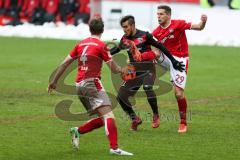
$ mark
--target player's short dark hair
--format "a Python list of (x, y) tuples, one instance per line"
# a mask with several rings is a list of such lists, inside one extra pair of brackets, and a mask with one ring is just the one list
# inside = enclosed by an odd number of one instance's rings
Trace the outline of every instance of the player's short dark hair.
[(127, 22), (131, 25), (135, 24), (135, 20), (134, 16), (130, 15), (129, 15), (122, 17), (120, 21), (120, 23), (121, 27), (123, 23), (127, 21), (129, 21)]
[(91, 33), (91, 34), (96, 35), (102, 34), (104, 30), (104, 23), (100, 17), (96, 17), (92, 19), (91, 19), (89, 23), (89, 29)]
[(161, 5), (157, 7), (159, 8), (157, 9), (164, 9), (166, 13), (171, 15), (171, 8), (169, 6), (165, 5)]

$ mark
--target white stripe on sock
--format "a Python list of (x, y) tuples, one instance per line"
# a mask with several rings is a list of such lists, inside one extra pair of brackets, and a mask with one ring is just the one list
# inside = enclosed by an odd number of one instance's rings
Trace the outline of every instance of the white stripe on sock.
[(105, 132), (108, 137), (109, 133), (107, 125), (107, 119), (109, 118), (104, 118), (105, 128)]

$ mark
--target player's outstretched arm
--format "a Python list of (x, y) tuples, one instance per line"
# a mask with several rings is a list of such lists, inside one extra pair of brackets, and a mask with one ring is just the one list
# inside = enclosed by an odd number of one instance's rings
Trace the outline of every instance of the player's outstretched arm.
[(116, 45), (112, 48), (110, 50), (110, 54), (113, 55), (117, 54), (118, 53), (123, 49), (127, 49), (122, 39), (121, 39), (119, 44), (116, 46)]
[(125, 81), (129, 81), (127, 80), (134, 79), (136, 76), (136, 70), (134, 66), (130, 65), (127, 66), (122, 68), (119, 66), (118, 65), (115, 61), (111, 60), (107, 62), (107, 64), (111, 70), (112, 72), (116, 74), (121, 73), (121, 78)]
[(114, 47), (110, 49), (110, 54), (113, 55), (118, 54), (116, 53), (120, 52), (121, 49), (118, 47)]
[(203, 30), (205, 27), (207, 20), (207, 15), (203, 14), (202, 16), (201, 14), (201, 21), (197, 24), (192, 24), (191, 29), (194, 30)]
[(114, 60), (109, 60), (111, 61), (106, 62), (111, 71), (116, 74), (121, 73), (123, 72), (121, 68)]
[(183, 62), (181, 62), (177, 61), (167, 49), (167, 48), (163, 46), (160, 42), (158, 42), (155, 40), (153, 38), (151, 34), (148, 35), (148, 40), (151, 45), (161, 50), (170, 60), (173, 65), (173, 67), (181, 72), (185, 70), (184, 67), (185, 69), (185, 64), (184, 66)]
[(51, 93), (52, 91), (52, 90), (56, 89), (56, 85), (59, 79), (66, 69), (74, 60), (69, 54), (60, 65), (57, 69), (54, 75), (52, 80), (51, 81), (50, 83), (49, 81), (48, 89), (48, 93)]

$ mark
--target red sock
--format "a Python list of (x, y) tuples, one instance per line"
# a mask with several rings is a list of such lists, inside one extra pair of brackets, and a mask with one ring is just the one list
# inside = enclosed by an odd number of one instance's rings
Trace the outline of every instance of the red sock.
[(179, 111), (181, 122), (181, 123), (186, 124), (187, 124), (186, 119), (187, 104), (187, 102), (186, 98), (181, 99), (177, 100), (178, 104)]
[(116, 121), (112, 118), (109, 118), (105, 119), (105, 126), (106, 136), (107, 134), (109, 141), (111, 150), (112, 149), (117, 149), (118, 147), (118, 141), (117, 132), (117, 128), (115, 122)]
[(145, 52), (141, 54), (142, 60), (145, 61), (149, 61), (155, 59), (156, 57), (155, 53), (152, 51), (147, 51), (149, 52)]
[(87, 122), (78, 128), (79, 133), (82, 134), (92, 131), (94, 129), (96, 129), (102, 127), (104, 124), (103, 120), (101, 119), (103, 118), (97, 118), (93, 119)]

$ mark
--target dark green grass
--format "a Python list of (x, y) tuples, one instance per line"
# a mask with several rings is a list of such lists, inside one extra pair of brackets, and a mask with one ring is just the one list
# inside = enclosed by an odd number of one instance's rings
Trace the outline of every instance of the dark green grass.
[[(189, 124), (189, 129), (187, 133), (183, 135), (177, 134), (178, 122), (178, 112), (176, 103), (172, 91), (158, 98), (162, 119), (160, 127), (156, 129), (151, 129), (151, 112), (145, 98), (138, 98), (136, 104), (136, 110), (142, 117), (144, 121), (140, 127), (138, 132), (129, 132), (130, 122), (119, 106), (114, 110), (117, 120), (119, 135), (119, 143), (122, 148), (134, 153), (134, 157), (122, 157), (112, 156), (108, 154), (108, 143), (103, 128), (83, 136), (80, 140), (80, 150), (76, 151), (72, 150), (68, 133), (69, 127), (81, 125), (84, 122), (67, 122), (56, 118), (54, 110), (57, 103), (64, 99), (70, 99), (74, 101), (73, 105), (71, 109), (73, 112), (84, 111), (82, 105), (80, 105), (76, 97), (61, 94), (47, 95), (46, 90), (49, 76), (55, 68), (72, 48), (76, 41), (11, 38), (0, 37), (0, 159), (65, 159), (63, 160), (78, 159), (90, 160), (97, 159), (160, 159), (186, 160), (205, 159), (238, 159), (240, 155), (240, 122), (240, 78), (239, 74), (240, 48), (236, 48), (200, 46), (190, 46), (191, 55), (188, 81), (187, 83), (186, 92), (189, 102), (189, 110), (188, 114)], [(104, 68), (103, 73), (103, 82), (106, 89), (114, 93), (108, 68)], [(73, 72), (67, 82), (73, 82), (75, 76)], [(167, 81), (169, 77), (167, 74), (161, 78)]]

